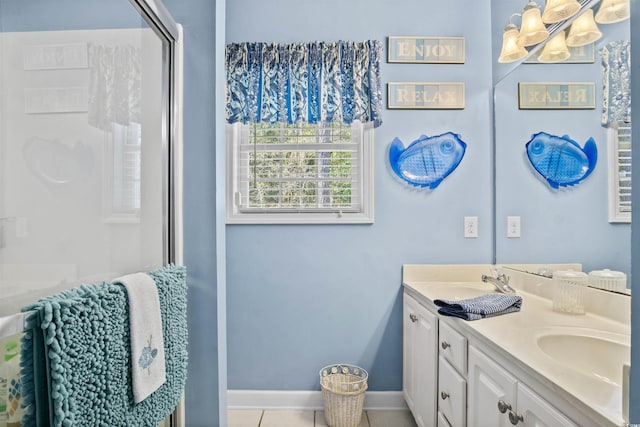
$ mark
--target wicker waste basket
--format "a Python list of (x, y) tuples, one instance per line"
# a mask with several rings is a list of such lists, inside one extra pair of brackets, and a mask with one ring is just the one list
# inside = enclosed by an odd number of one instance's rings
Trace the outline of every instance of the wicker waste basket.
[(328, 365), (320, 370), (320, 383), (322, 391), (324, 405), (325, 421), (329, 427), (359, 427), (363, 412), (365, 393), (368, 386), (367, 382), (368, 376), (367, 371), (357, 366), (345, 364)]

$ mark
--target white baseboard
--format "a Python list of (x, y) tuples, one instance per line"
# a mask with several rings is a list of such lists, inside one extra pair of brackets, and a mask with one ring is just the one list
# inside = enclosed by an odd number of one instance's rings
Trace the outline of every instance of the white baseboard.
[[(227, 395), (228, 409), (268, 409), (291, 410), (318, 410), (323, 409), (322, 391), (287, 391), (265, 390), (228, 390)], [(364, 409), (371, 410), (404, 410), (408, 408), (401, 391), (367, 391), (365, 395)]]

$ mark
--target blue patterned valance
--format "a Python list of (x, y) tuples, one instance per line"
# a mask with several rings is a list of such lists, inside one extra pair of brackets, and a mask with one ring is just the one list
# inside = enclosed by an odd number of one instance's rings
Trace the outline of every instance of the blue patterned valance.
[(226, 92), (226, 115), (228, 123), (278, 122), (289, 123), (316, 123), (341, 122), (349, 124), (356, 120), (364, 122), (373, 121), (375, 126), (381, 125), (382, 98), (379, 65), (382, 47), (380, 42), (375, 40), (360, 42), (319, 42), (286, 44), (268, 43), (230, 43), (226, 48), (227, 85)]
[(631, 79), (630, 56), (630, 41), (614, 41), (601, 48), (599, 52), (602, 58), (603, 74), (603, 105), (602, 126), (608, 127), (619, 121), (630, 123), (631, 119), (631, 94), (630, 83)]

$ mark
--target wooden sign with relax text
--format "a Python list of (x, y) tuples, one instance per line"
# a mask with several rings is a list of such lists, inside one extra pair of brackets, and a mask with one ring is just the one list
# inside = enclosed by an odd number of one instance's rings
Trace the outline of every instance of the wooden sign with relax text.
[(595, 82), (581, 82), (577, 83), (561, 82), (520, 82), (518, 86), (519, 109), (595, 109)]
[(464, 82), (390, 82), (388, 85), (388, 109), (464, 109), (465, 103)]

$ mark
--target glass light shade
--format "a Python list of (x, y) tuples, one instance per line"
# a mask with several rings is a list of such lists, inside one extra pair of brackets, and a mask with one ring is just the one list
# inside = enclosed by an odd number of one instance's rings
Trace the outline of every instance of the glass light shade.
[(539, 43), (547, 39), (549, 33), (541, 18), (540, 10), (536, 3), (531, 2), (526, 6), (522, 15), (520, 34), (518, 41), (521, 46), (531, 46)]
[(603, 24), (607, 24), (619, 22), (629, 18), (630, 16), (630, 0), (603, 0), (599, 9), (595, 16), (595, 22)]
[(567, 60), (570, 56), (570, 52), (568, 50), (565, 39), (565, 33), (563, 30), (547, 42), (544, 47), (541, 54), (538, 58), (539, 62), (547, 63), (551, 63), (560, 62)]
[(507, 63), (516, 61), (525, 57), (528, 53), (526, 49), (517, 43), (519, 34), (517, 27), (510, 23), (505, 29), (503, 35), (503, 42), (501, 51), (498, 62), (503, 63)]
[(544, 23), (549, 24), (559, 22), (568, 19), (577, 13), (581, 8), (580, 3), (576, 0), (546, 0), (544, 11), (541, 18)]
[(571, 25), (566, 41), (567, 46), (572, 47), (577, 47), (586, 45), (596, 41), (602, 37), (602, 34), (599, 30), (594, 20), (593, 9), (589, 9), (578, 17)]

